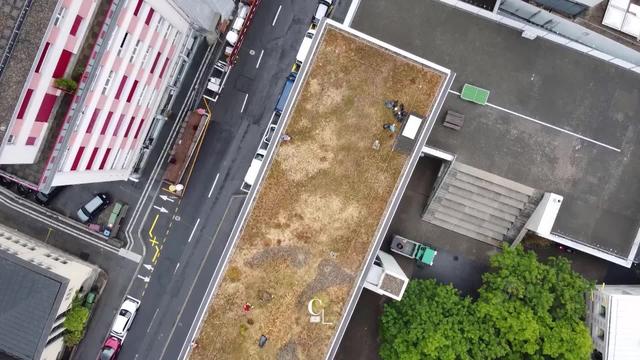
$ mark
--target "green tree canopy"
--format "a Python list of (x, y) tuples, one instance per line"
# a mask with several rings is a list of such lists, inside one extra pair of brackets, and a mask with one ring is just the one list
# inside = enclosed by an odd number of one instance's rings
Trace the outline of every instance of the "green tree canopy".
[(81, 341), (84, 335), (84, 331), (89, 315), (88, 309), (83, 306), (83, 298), (76, 296), (74, 299), (71, 307), (66, 315), (64, 322), (64, 326), (66, 330), (64, 337), (64, 341), (67, 346), (75, 346)]
[(483, 284), (479, 291), (479, 297), (475, 302), (461, 297), (451, 286), (439, 285), (432, 280), (413, 280), (409, 285), (402, 301), (387, 303), (381, 321), (381, 342), (380, 355), (384, 360), (407, 359), (574, 359), (587, 359), (591, 350), (591, 340), (584, 321), (585, 311), (585, 293), (591, 288), (591, 284), (571, 269), (569, 261), (564, 258), (550, 258), (545, 264), (538, 261), (535, 254), (518, 247), (513, 249), (505, 248), (491, 259), (491, 270), (483, 275)]

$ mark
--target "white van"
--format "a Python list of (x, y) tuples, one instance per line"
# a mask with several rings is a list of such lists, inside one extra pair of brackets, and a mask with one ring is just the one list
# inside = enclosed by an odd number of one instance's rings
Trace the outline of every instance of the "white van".
[(244, 181), (241, 187), (241, 191), (249, 192), (254, 183), (260, 169), (262, 165), (264, 158), (266, 154), (266, 149), (258, 149), (245, 176)]
[(306, 33), (298, 52), (296, 56), (296, 64), (301, 65), (304, 61), (310, 49), (313, 38), (316, 32), (316, 29), (314, 29), (310, 28)]

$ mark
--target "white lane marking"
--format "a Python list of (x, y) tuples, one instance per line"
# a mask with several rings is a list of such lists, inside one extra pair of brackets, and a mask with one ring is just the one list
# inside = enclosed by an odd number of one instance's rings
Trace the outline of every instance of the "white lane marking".
[[(546, 123), (523, 114), (489, 103), (486, 104), (486, 105), (494, 108), (511, 114), (547, 127), (551, 128), (556, 130), (576, 137), (581, 139), (609, 149), (618, 152), (622, 149), (617, 148), (587, 137), (553, 125)], [(460, 96), (461, 94), (453, 90), (449, 90), (450, 93)]]
[(173, 274), (175, 275), (180, 265), (180, 263), (178, 262), (174, 270), (174, 273)]
[(248, 94), (249, 93), (245, 94), (245, 97), (243, 102), (242, 107), (240, 111), (241, 113), (243, 112), (246, 105), (246, 103), (248, 98)]
[(210, 198), (215, 187), (219, 177), (219, 172), (216, 176), (214, 181), (208, 194), (208, 198)]
[(272, 23), (272, 27), (273, 25), (274, 27), (277, 20), (282, 7), (282, 5), (279, 6)]
[(192, 240), (192, 236), (193, 237), (198, 225), (200, 221), (200, 218), (198, 218), (195, 225), (194, 226), (190, 235), (188, 239), (188, 243), (189, 242)]
[(256, 69), (259, 68), (261, 61), (262, 58), (264, 53), (264, 49), (262, 49), (260, 54), (256, 65)]
[(146, 332), (148, 333), (149, 332), (152, 325), (156, 317), (159, 310), (159, 308), (156, 308), (156, 309), (152, 318), (151, 322), (149, 323), (149, 327), (148, 327)]

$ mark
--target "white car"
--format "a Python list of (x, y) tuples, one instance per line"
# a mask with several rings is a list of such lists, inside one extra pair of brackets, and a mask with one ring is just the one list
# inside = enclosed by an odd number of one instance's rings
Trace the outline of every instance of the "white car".
[(312, 18), (312, 23), (317, 25), (320, 21), (323, 18), (328, 16), (332, 8), (333, 4), (333, 0), (319, 0), (319, 4), (313, 17)]
[(312, 28), (310, 28), (306, 33), (298, 52), (296, 56), (296, 64), (301, 65), (304, 61), (310, 49), (313, 38), (316, 32), (316, 30)]
[(137, 310), (140, 305), (140, 301), (134, 298), (127, 296), (120, 308), (113, 323), (112, 328), (110, 334), (115, 337), (124, 340), (129, 329), (134, 320)]
[(248, 193), (254, 183), (260, 169), (263, 161), (266, 154), (266, 149), (258, 149), (257, 153), (256, 153), (246, 174), (244, 179), (244, 183), (242, 185), (240, 189)]

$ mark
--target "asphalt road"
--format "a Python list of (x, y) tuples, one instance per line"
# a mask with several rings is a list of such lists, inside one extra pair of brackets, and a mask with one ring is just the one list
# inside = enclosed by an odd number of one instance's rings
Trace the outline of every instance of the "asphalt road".
[(290, 0), (281, 2), (263, 1), (248, 32), (236, 65), (231, 71), (224, 90), (216, 103), (209, 103), (213, 115), (183, 198), (173, 197), (163, 189), (153, 194), (154, 200), (146, 208), (150, 211), (142, 220), (141, 236), (147, 248), (143, 264), (129, 294), (142, 300), (138, 315), (125, 341), (119, 359), (177, 359), (182, 351), (189, 345), (195, 319), (245, 197), (239, 188), (264, 131), (271, 117), (276, 100), (294, 61), (295, 56), (316, 6), (315, 2)]

